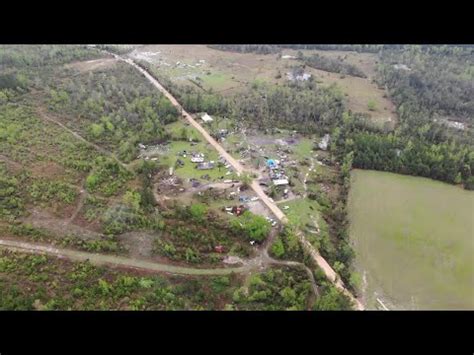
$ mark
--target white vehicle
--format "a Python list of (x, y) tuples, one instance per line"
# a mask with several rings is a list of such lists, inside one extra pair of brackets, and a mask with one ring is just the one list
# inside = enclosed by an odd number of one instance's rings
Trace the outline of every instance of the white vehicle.
[(253, 201), (257, 201), (259, 198), (255, 196), (256, 197), (253, 197), (249, 200)]

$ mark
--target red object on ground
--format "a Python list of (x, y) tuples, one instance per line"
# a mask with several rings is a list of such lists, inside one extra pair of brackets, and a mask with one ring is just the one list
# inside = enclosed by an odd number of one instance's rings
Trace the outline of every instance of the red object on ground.
[(221, 245), (219, 245), (215, 247), (215, 251), (219, 253), (223, 253), (224, 251), (224, 247)]

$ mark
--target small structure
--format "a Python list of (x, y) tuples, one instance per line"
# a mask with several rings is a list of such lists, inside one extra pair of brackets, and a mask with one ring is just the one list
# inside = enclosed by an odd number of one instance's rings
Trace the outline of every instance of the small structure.
[(274, 185), (277, 186), (282, 186), (290, 184), (288, 183), (290, 182), (286, 179), (276, 179), (274, 180), (273, 181)]
[(205, 114), (201, 116), (201, 119), (205, 122), (212, 122), (213, 120), (213, 118), (206, 113)]
[(325, 134), (323, 138), (319, 144), (318, 143), (318, 147), (322, 150), (327, 150), (330, 140), (330, 136), (329, 134)]
[(210, 170), (214, 168), (214, 164), (209, 162), (202, 162), (197, 165), (197, 169), (200, 170)]
[(204, 162), (204, 158), (203, 157), (195, 156), (191, 158), (191, 162), (194, 163), (202, 163)]

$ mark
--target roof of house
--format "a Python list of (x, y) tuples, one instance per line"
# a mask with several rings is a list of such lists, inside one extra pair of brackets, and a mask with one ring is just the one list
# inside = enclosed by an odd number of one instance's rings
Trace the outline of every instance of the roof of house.
[(204, 163), (199, 163), (197, 166), (198, 169), (203, 170), (210, 169), (214, 168), (214, 164), (210, 162), (202, 162)]

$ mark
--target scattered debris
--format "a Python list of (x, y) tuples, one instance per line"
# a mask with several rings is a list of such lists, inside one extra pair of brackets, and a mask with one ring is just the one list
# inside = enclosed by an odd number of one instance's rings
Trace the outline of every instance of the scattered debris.
[(322, 150), (327, 150), (330, 140), (330, 136), (329, 134), (325, 134), (323, 138), (319, 144), (318, 143), (318, 147)]
[(205, 114), (201, 116), (201, 119), (205, 122), (212, 122), (213, 120), (213, 118), (206, 113)]
[(411, 71), (411, 67), (410, 69), (407, 65), (403, 64), (395, 64), (393, 65), (394, 69), (399, 70)]
[(448, 126), (456, 129), (463, 130), (465, 129), (465, 124), (461, 122), (455, 121), (447, 121), (446, 124)]
[(293, 81), (305, 81), (309, 80), (310, 77), (311, 79), (311, 74), (307, 73), (299, 74), (296, 75), (291, 72), (288, 72), (287, 75), (288, 80)]

